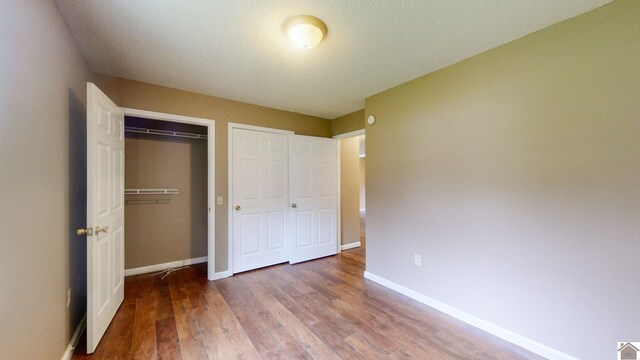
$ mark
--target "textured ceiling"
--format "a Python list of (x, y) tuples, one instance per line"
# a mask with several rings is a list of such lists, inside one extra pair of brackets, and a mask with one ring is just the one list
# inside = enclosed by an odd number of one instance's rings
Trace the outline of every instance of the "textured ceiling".
[[(186, 1), (164, 0), (55, 0), (91, 69), (95, 72), (332, 119), (364, 107), (364, 99), (377, 93), (604, 4), (611, 0), (287, 0), (194, 0)], [(282, 26), (287, 19), (298, 14), (310, 14), (323, 19), (328, 27), (328, 37), (317, 47), (310, 50), (297, 49), (284, 37)]]

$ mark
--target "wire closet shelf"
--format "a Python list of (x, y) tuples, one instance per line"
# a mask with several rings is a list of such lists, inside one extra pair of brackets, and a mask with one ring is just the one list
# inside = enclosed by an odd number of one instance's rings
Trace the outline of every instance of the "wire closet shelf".
[(125, 189), (125, 195), (174, 195), (179, 194), (179, 189), (161, 188), (144, 188), (142, 189)]
[(204, 134), (199, 134), (183, 132), (172, 131), (155, 129), (142, 128), (138, 127), (125, 126), (125, 132), (155, 135), (168, 136), (197, 139), (206, 139), (209, 137)]

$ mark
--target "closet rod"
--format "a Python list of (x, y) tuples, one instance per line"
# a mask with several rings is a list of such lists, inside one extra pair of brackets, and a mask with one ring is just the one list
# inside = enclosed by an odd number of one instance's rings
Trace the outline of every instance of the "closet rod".
[(125, 189), (125, 195), (172, 195), (179, 194), (179, 189), (153, 189), (147, 188), (145, 189)]
[(207, 139), (208, 135), (200, 134), (171, 131), (165, 130), (151, 129), (135, 127), (125, 126), (125, 132), (137, 133), (157, 135), (168, 136), (180, 137), (184, 138), (203, 139)]

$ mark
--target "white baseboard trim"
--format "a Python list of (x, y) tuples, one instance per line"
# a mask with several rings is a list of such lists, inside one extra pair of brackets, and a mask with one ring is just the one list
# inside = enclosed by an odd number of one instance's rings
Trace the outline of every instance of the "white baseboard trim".
[(207, 256), (203, 257), (189, 259), (181, 260), (159, 264), (136, 268), (129, 269), (125, 269), (125, 276), (130, 276), (143, 274), (161, 271), (171, 268), (196, 264), (207, 262)]
[(228, 271), (216, 272), (214, 274), (213, 280), (217, 280), (229, 277), (233, 275), (231, 271), (230, 270), (226, 270)]
[(402, 294), (449, 315), (477, 328), (530, 351), (550, 360), (579, 360), (562, 352), (551, 348), (536, 342), (521, 335), (517, 334), (484, 320), (467, 313), (403, 286), (367, 271), (364, 271), (364, 277), (368, 279)]
[(356, 242), (352, 243), (341, 245), (341, 250), (346, 250), (359, 247), (361, 246), (361, 242)]
[(86, 325), (86, 312), (78, 324), (78, 325), (61, 359), (62, 360), (70, 360), (77, 345), (81, 335)]

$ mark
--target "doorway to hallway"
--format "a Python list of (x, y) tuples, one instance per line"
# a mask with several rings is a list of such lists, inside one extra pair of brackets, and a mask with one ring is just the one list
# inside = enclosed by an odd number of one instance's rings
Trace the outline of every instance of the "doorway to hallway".
[(366, 257), (366, 213), (365, 168), (366, 158), (364, 129), (354, 132), (338, 135), (333, 138), (339, 139), (340, 155), (340, 228), (342, 255), (364, 264)]

